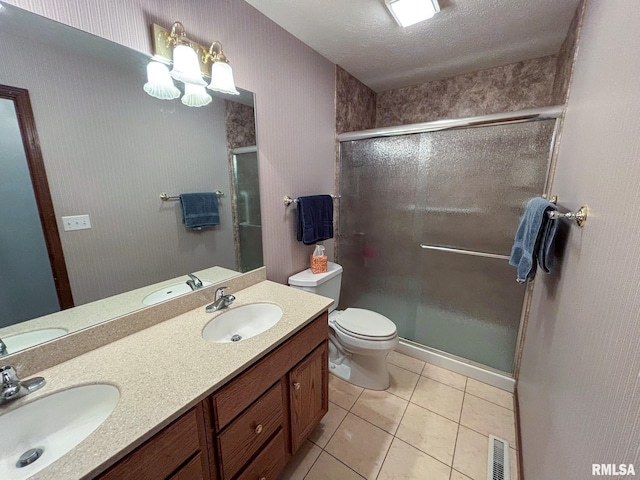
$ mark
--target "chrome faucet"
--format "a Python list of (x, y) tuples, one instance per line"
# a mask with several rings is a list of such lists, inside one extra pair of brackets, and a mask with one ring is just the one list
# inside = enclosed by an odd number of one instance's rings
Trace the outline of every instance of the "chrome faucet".
[(224, 290), (230, 287), (227, 286), (216, 289), (214, 302), (206, 307), (205, 310), (208, 314), (227, 307), (235, 301), (235, 297), (232, 295), (224, 295)]
[(2, 389), (0, 393), (0, 405), (2, 404), (26, 395), (44, 386), (46, 382), (43, 377), (35, 377), (31, 379), (23, 381), (20, 381), (14, 368), (10, 366), (0, 366), (0, 372), (2, 383)]
[(0, 357), (8, 355), (9, 353), (5, 343), (0, 338)]
[(187, 274), (190, 278), (191, 279), (185, 282), (188, 284), (192, 291), (194, 291), (203, 287), (203, 283), (202, 282), (198, 277), (193, 274)]

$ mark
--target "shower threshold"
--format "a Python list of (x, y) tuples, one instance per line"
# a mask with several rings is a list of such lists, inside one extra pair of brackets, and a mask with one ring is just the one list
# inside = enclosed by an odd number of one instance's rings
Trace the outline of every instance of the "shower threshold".
[(451, 355), (429, 347), (401, 338), (398, 346), (396, 349), (397, 352), (458, 373), (509, 392), (513, 393), (515, 385), (515, 379), (508, 374), (494, 370), (489, 367), (483, 366), (462, 358)]

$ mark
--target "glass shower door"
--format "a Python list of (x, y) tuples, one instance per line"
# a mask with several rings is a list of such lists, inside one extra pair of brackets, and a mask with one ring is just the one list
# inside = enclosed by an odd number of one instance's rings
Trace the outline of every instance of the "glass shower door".
[(264, 264), (263, 259), (261, 217), (257, 151), (256, 147), (243, 147), (234, 151), (233, 158), (233, 172), (236, 204), (235, 209), (236, 215), (238, 268), (240, 272), (244, 273), (260, 267)]
[(340, 261), (345, 269), (342, 304), (372, 309), (386, 315), (396, 323), (401, 337), (506, 372), (512, 371), (525, 288), (515, 282), (515, 272), (506, 259), (429, 249), (420, 246), (438, 246), (484, 254), (508, 256), (520, 215), (527, 199), (543, 192), (546, 180), (555, 119), (535, 122), (462, 129), (347, 142), (341, 144)]

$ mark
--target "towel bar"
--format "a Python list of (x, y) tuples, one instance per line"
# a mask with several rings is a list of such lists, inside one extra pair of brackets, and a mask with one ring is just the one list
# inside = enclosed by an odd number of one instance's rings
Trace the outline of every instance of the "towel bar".
[[(289, 196), (290, 195), (285, 195), (283, 199), (284, 205), (287, 206), (298, 203), (298, 198), (294, 199)], [(339, 195), (330, 194), (330, 196), (334, 199), (339, 199), (342, 197)]]
[[(163, 201), (170, 201), (179, 200), (181, 196), (170, 196), (166, 193), (161, 193), (159, 198)], [(224, 197), (224, 193), (222, 191), (218, 190), (214, 192), (216, 193), (217, 198)]]
[[(576, 220), (577, 225), (581, 227), (585, 224), (587, 219), (588, 213), (588, 206), (583, 204), (577, 212), (570, 212), (562, 213), (557, 211), (553, 211), (547, 212), (549, 218), (553, 220), (564, 219)], [(557, 204), (558, 198), (556, 195), (552, 195), (550, 201), (555, 204)], [(546, 198), (545, 194), (542, 196)]]
[(588, 207), (584, 204), (577, 212), (573, 212), (561, 213), (557, 211), (549, 212), (548, 213), (549, 218), (555, 220), (563, 218), (570, 219), (575, 219), (578, 225), (578, 226), (582, 227), (585, 223), (587, 219), (588, 211)]

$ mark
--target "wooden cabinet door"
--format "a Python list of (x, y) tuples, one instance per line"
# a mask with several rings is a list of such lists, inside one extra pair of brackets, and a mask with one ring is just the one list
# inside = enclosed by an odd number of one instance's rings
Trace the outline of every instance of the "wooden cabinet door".
[(310, 354), (288, 374), (289, 380), (292, 452), (295, 453), (310, 433), (319, 423), (328, 410), (328, 344), (326, 340)]
[(200, 403), (125, 457), (104, 473), (99, 476), (97, 480), (152, 480), (169, 478), (175, 471), (176, 479), (207, 480), (211, 478), (204, 434), (204, 423), (203, 404)]

